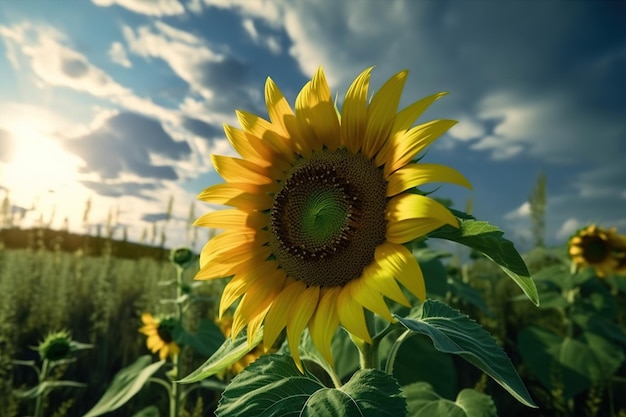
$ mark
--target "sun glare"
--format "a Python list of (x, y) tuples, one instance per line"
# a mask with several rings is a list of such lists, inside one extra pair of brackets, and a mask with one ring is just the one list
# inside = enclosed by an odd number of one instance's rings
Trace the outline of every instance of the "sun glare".
[(66, 152), (57, 142), (33, 128), (23, 125), (11, 132), (14, 139), (14, 149), (7, 163), (2, 167), (3, 185), (9, 189), (12, 194), (28, 194), (35, 195), (43, 192), (54, 191), (64, 187), (76, 179), (78, 163), (77, 159)]

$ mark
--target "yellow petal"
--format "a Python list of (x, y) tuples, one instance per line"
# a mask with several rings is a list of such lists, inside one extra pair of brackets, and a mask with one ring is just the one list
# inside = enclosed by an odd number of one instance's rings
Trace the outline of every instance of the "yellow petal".
[(323, 145), (334, 151), (338, 147), (340, 139), (340, 130), (338, 117), (322, 67), (319, 67), (309, 83), (305, 85), (296, 98), (296, 114), (300, 129), (302, 135), (309, 147), (314, 150), (321, 150)]
[(395, 321), (391, 315), (388, 307), (385, 302), (381, 293), (372, 286), (368, 285), (368, 280), (362, 278), (360, 279), (354, 280), (347, 284), (346, 287), (351, 293), (353, 298), (364, 307), (391, 322)]
[(338, 296), (342, 289), (341, 287), (332, 287), (322, 289), (320, 293), (320, 299), (316, 312), (309, 323), (309, 327), (312, 341), (317, 349), (332, 367), (334, 362), (332, 356), (331, 347), (332, 339), (339, 324), (339, 319), (336, 305)]
[(396, 135), (392, 138), (384, 156), (385, 165), (384, 166), (384, 176), (387, 177), (391, 173), (407, 164), (419, 153), (458, 122), (451, 120), (435, 120), (414, 127), (403, 134)]
[(273, 201), (268, 194), (276, 189), (276, 184), (261, 185), (257, 185), (242, 183), (237, 184), (229, 183), (221, 183), (209, 187), (202, 191), (196, 198), (211, 203), (233, 206), (248, 211), (258, 210), (259, 211), (266, 210), (272, 207)]
[(225, 287), (220, 300), (220, 304), (218, 314), (220, 319), (228, 308), (238, 299), (252, 288), (265, 286), (270, 287), (279, 281), (284, 281), (284, 272), (276, 269), (278, 265), (275, 261), (266, 261), (261, 263), (254, 269), (243, 271), (233, 277)]
[[(403, 134), (406, 130), (410, 128), (423, 112), (435, 101), (447, 94), (446, 92), (441, 92), (424, 98), (408, 106), (399, 112), (396, 116), (390, 134), (392, 137)], [(385, 158), (390, 142), (386, 142), (381, 149), (381, 152), (376, 157), (376, 164), (379, 166), (385, 163)]]
[(200, 254), (200, 267), (202, 267), (211, 259), (226, 252), (247, 250), (250, 248), (258, 247), (268, 242), (269, 234), (267, 231), (242, 228), (240, 229), (228, 230), (217, 235), (207, 242), (204, 246)]
[(234, 229), (243, 227), (253, 229), (261, 229), (269, 224), (269, 220), (267, 215), (261, 212), (255, 211), (244, 211), (236, 209), (227, 209), (223, 210), (218, 210), (207, 213), (199, 217), (193, 224), (195, 226), (223, 229)]
[(345, 329), (350, 333), (367, 342), (372, 343), (371, 337), (368, 330), (362, 305), (352, 298), (352, 294), (344, 287), (338, 296), (337, 305), (337, 310), (340, 322)]
[(236, 115), (244, 131), (258, 138), (261, 138), (263, 143), (267, 145), (274, 153), (278, 158), (291, 162), (295, 161), (295, 155), (293, 151), (291, 141), (277, 133), (271, 123), (258, 116), (248, 112), (237, 110)]
[(274, 182), (272, 174), (269, 168), (263, 168), (250, 161), (242, 159), (218, 155), (211, 155), (212, 162), (217, 172), (226, 182), (235, 183), (266, 184), (270, 184)]
[(424, 301), (426, 296), (426, 290), (423, 275), (418, 263), (410, 251), (405, 247), (401, 245), (386, 242), (376, 248), (375, 256), (376, 262), (384, 268), (392, 273), (400, 283), (422, 301)]
[(263, 321), (265, 318), (270, 307), (269, 305), (261, 311), (256, 317), (251, 318), (248, 323), (247, 332), (247, 343), (250, 350), (254, 348), (253, 340), (256, 334), (259, 330), (261, 326)]
[(445, 224), (449, 224), (458, 228), (458, 222), (455, 216), (444, 206), (435, 200), (425, 196), (414, 194), (406, 193), (395, 196), (391, 199), (387, 206), (386, 217), (388, 222), (386, 236), (388, 241), (395, 243), (405, 243), (423, 235)]
[(271, 253), (271, 248), (267, 246), (260, 246), (262, 247), (244, 249), (239, 256), (237, 255), (243, 247), (236, 248), (236, 251), (223, 252), (215, 257), (210, 257), (206, 262), (202, 264), (201, 268), (193, 279), (202, 280), (208, 280), (222, 278), (237, 274), (255, 267), (259, 263), (267, 260)]
[(472, 189), (472, 187), (468, 180), (458, 171), (445, 165), (431, 164), (414, 163), (406, 165), (392, 173), (387, 179), (388, 183), (386, 196), (390, 197), (400, 193), (408, 189), (433, 182), (445, 182), (460, 185)]
[(367, 121), (367, 99), (369, 83), (373, 66), (362, 72), (351, 84), (346, 93), (342, 108), (341, 117), (341, 144), (354, 153), (358, 151), (361, 147), (364, 140)]
[(396, 74), (389, 79), (374, 96), (368, 108), (367, 115), (367, 124), (365, 136), (365, 141), (363, 145), (363, 153), (371, 160), (388, 139), (394, 122), (397, 109), (408, 72), (405, 70)]
[(225, 124), (223, 126), (227, 138), (232, 146), (243, 158), (263, 167), (268, 167), (272, 165), (274, 157), (271, 149), (258, 138), (241, 130)]
[(263, 342), (264, 346), (268, 348), (272, 346), (276, 340), (282, 329), (286, 327), (288, 314), (290, 307), (298, 293), (305, 290), (306, 285), (300, 281), (296, 281), (291, 278), (289, 278), (280, 294), (276, 298), (272, 304), (267, 314), (264, 326), (264, 337)]
[(150, 314), (148, 313), (142, 313), (141, 317), (141, 321), (145, 324), (148, 325), (158, 325), (159, 322)]
[(364, 269), (363, 274), (363, 279), (366, 279), (368, 286), (379, 292), (388, 298), (402, 305), (409, 307), (410, 303), (395, 279), (392, 271), (386, 268), (386, 264), (380, 265), (376, 262), (374, 262)]
[(254, 319), (271, 305), (280, 292), (283, 287), (285, 274), (280, 270), (275, 270), (262, 274), (264, 278), (261, 283), (257, 283), (249, 286), (245, 294), (238, 305), (233, 317), (232, 334), (233, 339)]
[(265, 86), (265, 97), (268, 114), (272, 123), (275, 128), (280, 128), (280, 132), (285, 136), (292, 138), (296, 138), (299, 137), (299, 131), (294, 131), (293, 129), (295, 125), (295, 116), (294, 112), (279, 88), (272, 79), (268, 77)]
[(305, 289), (298, 294), (290, 306), (290, 310), (287, 317), (287, 339), (289, 348), (294, 361), (301, 372), (304, 372), (300, 358), (299, 349), (299, 342), (304, 331), (315, 312), (319, 301), (319, 292), (320, 288), (316, 286), (312, 286)]

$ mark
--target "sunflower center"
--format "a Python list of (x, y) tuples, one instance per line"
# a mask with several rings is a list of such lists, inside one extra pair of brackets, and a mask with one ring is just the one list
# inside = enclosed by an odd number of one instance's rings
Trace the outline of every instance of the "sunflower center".
[(604, 239), (600, 237), (596, 236), (587, 237), (586, 241), (583, 246), (583, 255), (586, 260), (590, 263), (598, 263), (604, 261), (610, 254), (611, 249), (609, 243)]
[(386, 184), (381, 170), (361, 154), (352, 154), (345, 150), (319, 152), (296, 163), (293, 169), (274, 196), (274, 203), (270, 213), (270, 244), (277, 259), (288, 275), (309, 285), (322, 287), (341, 286), (360, 276), (365, 266), (373, 261), (375, 248), (385, 241), (386, 223), (385, 217), (386, 197)]
[(171, 343), (174, 339), (173, 334), (175, 327), (175, 322), (173, 319), (165, 318), (159, 324), (157, 328), (157, 333), (161, 340), (166, 344)]

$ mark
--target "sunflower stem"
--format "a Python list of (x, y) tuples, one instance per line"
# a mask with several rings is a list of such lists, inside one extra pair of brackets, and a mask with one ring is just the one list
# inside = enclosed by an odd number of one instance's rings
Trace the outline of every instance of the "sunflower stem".
[[(34, 417), (43, 417), (44, 401), (46, 395), (46, 391), (44, 390), (37, 395), (36, 400)], [(44, 358), (41, 370), (39, 374), (39, 384), (43, 384), (46, 380), (49, 368), (49, 360)]]
[[(377, 353), (379, 339), (373, 338), (372, 342), (370, 343), (355, 336), (351, 335), (351, 338), (359, 351), (360, 363), (360, 369), (378, 368), (378, 357)], [(365, 310), (365, 318), (367, 327), (370, 335), (376, 334), (376, 326), (374, 314), (367, 310)]]
[[(181, 380), (181, 369), (179, 365), (179, 358), (180, 354), (177, 354), (172, 357), (172, 361), (174, 369), (174, 374), (175, 380), (172, 382), (170, 394), (170, 417), (179, 417), (181, 397), (181, 392), (179, 384), (175, 381)], [(182, 322), (183, 310), (183, 302), (180, 301), (182, 296), (182, 290), (184, 267), (180, 265), (176, 265), (176, 270), (177, 274), (176, 279), (176, 306), (175, 317), (178, 322)]]

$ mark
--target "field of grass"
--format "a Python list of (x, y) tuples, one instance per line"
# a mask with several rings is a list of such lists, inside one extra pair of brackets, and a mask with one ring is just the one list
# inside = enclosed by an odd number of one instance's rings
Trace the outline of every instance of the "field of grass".
[[(626, 356), (626, 276), (599, 278), (591, 268), (573, 274), (565, 246), (547, 249), (539, 246), (523, 256), (537, 284), (542, 304), (538, 309), (521, 295), (518, 287), (493, 263), (481, 256), (462, 262), (448, 254), (433, 251), (424, 246), (413, 251), (423, 268), (430, 297), (442, 300), (480, 323), (506, 350), (539, 408), (535, 410), (523, 407), (477, 369), (460, 360), (433, 351), (426, 339), (413, 337), (398, 355), (413, 358), (422, 354), (423, 370), (419, 375), (398, 373), (394, 375), (404, 385), (418, 378), (431, 384), (440, 395), (453, 399), (459, 390), (468, 387), (491, 394), (501, 416), (626, 417)], [(171, 314), (174, 306), (162, 301), (173, 296), (172, 280), (176, 277), (176, 268), (167, 258), (165, 249), (42, 229), (22, 230), (2, 230), (0, 257), (0, 417), (20, 417), (34, 414), (35, 400), (15, 395), (37, 385), (37, 374), (31, 369), (14, 361), (41, 361), (35, 348), (49, 332), (67, 330), (76, 341), (94, 346), (78, 353), (75, 361), (55, 367), (50, 380), (76, 381), (86, 385), (79, 387), (64, 387), (50, 391), (43, 404), (44, 416), (81, 416), (94, 405), (107, 389), (117, 372), (148, 352), (144, 336), (138, 333), (141, 313)], [(193, 286), (193, 292), (197, 299), (185, 313), (184, 327), (193, 330), (202, 319), (215, 320), (222, 280)], [(155, 406), (161, 415), (167, 415), (167, 396), (159, 384), (148, 384), (124, 406), (108, 414), (113, 417), (132, 417), (148, 406)], [(186, 401), (183, 416), (212, 416), (220, 391), (197, 390)], [(192, 349), (183, 349), (180, 365), (184, 376), (195, 369), (208, 358)], [(188, 289), (192, 287), (197, 262), (192, 262), (184, 271), (183, 281)]]

